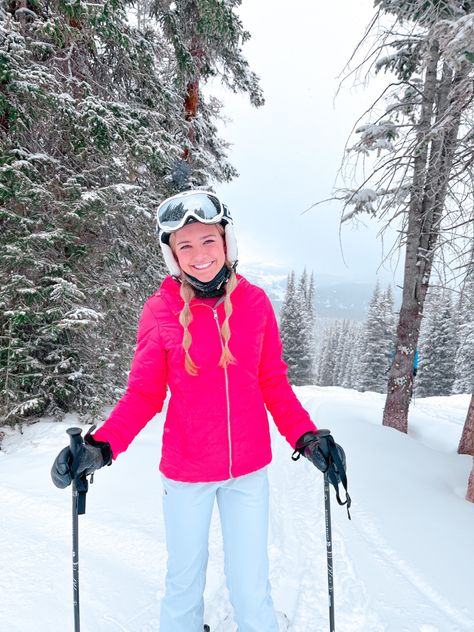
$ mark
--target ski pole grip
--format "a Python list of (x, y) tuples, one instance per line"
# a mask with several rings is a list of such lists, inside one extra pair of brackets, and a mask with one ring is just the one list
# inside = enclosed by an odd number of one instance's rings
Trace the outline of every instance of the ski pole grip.
[(72, 456), (72, 464), (71, 468), (73, 477), (73, 498), (76, 503), (76, 510), (78, 515), (81, 515), (85, 513), (85, 508), (86, 494), (88, 490), (88, 484), (85, 473), (78, 477), (76, 472), (77, 462), (80, 457), (81, 448), (83, 444), (82, 429), (77, 427), (66, 429), (70, 437), (70, 449)]
[(319, 447), (326, 460), (329, 456), (328, 438), (331, 436), (331, 431), (327, 429), (318, 429), (318, 435), (320, 440)]
[(319, 437), (325, 437), (331, 434), (331, 431), (327, 429), (318, 429), (318, 433)]
[(74, 460), (75, 456), (76, 457), (79, 450), (82, 445), (83, 441), (82, 435), (82, 429), (77, 427), (73, 427), (66, 430), (70, 437), (70, 449)]

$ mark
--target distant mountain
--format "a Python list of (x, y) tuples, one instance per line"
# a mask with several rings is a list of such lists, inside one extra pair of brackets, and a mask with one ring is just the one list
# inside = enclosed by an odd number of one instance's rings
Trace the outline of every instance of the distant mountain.
[[(317, 318), (361, 320), (366, 319), (368, 305), (374, 289), (374, 283), (348, 281), (347, 279), (325, 274), (315, 274), (315, 306)], [(288, 270), (280, 266), (271, 264), (239, 265), (239, 272), (251, 282), (261, 287), (265, 290), (273, 304), (276, 312), (278, 313), (283, 302), (286, 290)], [(398, 296), (396, 292), (395, 299), (398, 304)]]
[(281, 266), (269, 264), (255, 264), (253, 265), (239, 265), (238, 272), (244, 276), (252, 283), (263, 288), (269, 297), (276, 311), (278, 312), (284, 300), (286, 291), (287, 281), (289, 271)]
[(368, 305), (374, 289), (374, 285), (367, 283), (362, 283), (340, 282), (325, 286), (317, 285), (317, 277), (316, 280), (316, 311), (317, 317), (325, 318), (359, 320), (366, 320)]

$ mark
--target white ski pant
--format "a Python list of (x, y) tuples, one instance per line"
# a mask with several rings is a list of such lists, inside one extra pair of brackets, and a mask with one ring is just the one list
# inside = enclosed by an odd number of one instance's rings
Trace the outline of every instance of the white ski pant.
[(218, 505), (223, 536), (226, 580), (239, 632), (278, 632), (278, 625), (270, 592), (268, 555), (267, 548), (269, 492), (266, 467), (249, 475), (214, 483), (186, 483), (174, 481), (163, 477), (163, 508), (168, 554), (168, 562), (165, 595), (161, 603), (160, 632), (203, 632), (204, 603), (203, 598), (208, 558), (208, 541), (210, 524), (215, 498)]

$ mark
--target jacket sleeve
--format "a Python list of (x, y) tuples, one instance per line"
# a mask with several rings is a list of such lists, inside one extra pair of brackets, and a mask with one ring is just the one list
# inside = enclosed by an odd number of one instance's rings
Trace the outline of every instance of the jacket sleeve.
[(114, 459), (127, 448), (135, 437), (156, 414), (161, 411), (166, 394), (167, 376), (167, 366), (166, 353), (160, 337), (156, 320), (149, 306), (145, 304), (138, 326), (137, 341), (135, 352), (132, 362), (125, 393), (116, 405), (108, 418), (104, 423), (93, 435), (96, 440), (110, 442)]
[(266, 305), (266, 322), (262, 347), (259, 371), (259, 381), (265, 404), (272, 416), (280, 433), (286, 438), (290, 445), (294, 448), (298, 439), (306, 432), (316, 430), (316, 426), (296, 396), (287, 378), (287, 366), (282, 357), (282, 345), (275, 315), (269, 299), (265, 295)]

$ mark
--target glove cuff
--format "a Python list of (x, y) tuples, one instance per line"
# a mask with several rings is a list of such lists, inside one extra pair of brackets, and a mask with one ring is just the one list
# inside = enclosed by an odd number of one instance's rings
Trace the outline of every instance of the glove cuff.
[(108, 442), (98, 441), (89, 433), (84, 436), (84, 442), (88, 445), (100, 449), (103, 461), (103, 466), (112, 464), (112, 450), (110, 445)]
[(314, 444), (315, 441), (319, 445), (319, 437), (317, 431), (310, 431), (303, 434), (297, 441), (295, 445), (296, 451), (297, 451), (304, 456), (304, 451), (306, 447), (310, 444)]

